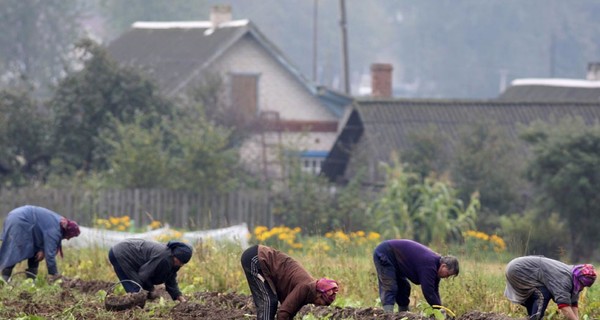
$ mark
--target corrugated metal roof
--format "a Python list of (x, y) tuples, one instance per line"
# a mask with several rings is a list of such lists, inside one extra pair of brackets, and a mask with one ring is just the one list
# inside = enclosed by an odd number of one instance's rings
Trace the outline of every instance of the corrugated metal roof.
[(409, 135), (431, 127), (437, 128), (439, 132), (455, 140), (459, 137), (461, 128), (478, 123), (494, 123), (504, 129), (509, 136), (518, 139), (518, 124), (529, 124), (535, 120), (547, 121), (568, 116), (579, 116), (590, 124), (600, 119), (600, 103), (578, 102), (511, 102), (491, 100), (436, 100), (402, 99), (372, 100), (359, 100), (355, 102), (353, 111), (324, 164), (322, 173), (333, 181), (343, 175), (352, 154), (341, 150), (351, 150), (351, 145), (360, 141), (368, 141), (365, 145), (372, 149), (367, 152), (376, 162), (387, 162), (392, 151), (397, 151), (409, 147)]

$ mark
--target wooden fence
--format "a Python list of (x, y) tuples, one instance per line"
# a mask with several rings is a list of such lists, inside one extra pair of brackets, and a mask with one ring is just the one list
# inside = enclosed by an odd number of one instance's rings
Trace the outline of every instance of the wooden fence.
[(45, 207), (71, 219), (75, 220), (83, 226), (92, 226), (96, 218), (102, 218), (128, 216), (134, 220), (137, 227), (144, 226), (155, 220), (169, 224), (174, 227), (197, 230), (218, 228), (247, 222), (250, 228), (257, 225), (273, 226), (273, 220), (269, 198), (266, 192), (251, 190), (243, 190), (220, 194), (209, 192), (195, 193), (158, 189), (103, 190), (95, 192), (73, 189), (22, 188), (11, 190), (0, 190), (0, 219), (4, 219), (8, 212), (14, 208), (27, 204)]

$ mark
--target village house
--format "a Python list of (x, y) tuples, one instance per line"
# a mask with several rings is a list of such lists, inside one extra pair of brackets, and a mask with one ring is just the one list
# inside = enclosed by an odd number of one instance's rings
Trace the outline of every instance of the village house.
[[(391, 79), (392, 65), (378, 64), (372, 66), (372, 96), (364, 98), (356, 99), (335, 143), (324, 162), (321, 173), (333, 182), (344, 184), (354, 177), (359, 169), (367, 169), (363, 183), (369, 185), (382, 184), (384, 176), (380, 167), (380, 163), (390, 163), (393, 153), (401, 153), (409, 147), (411, 134), (433, 129), (450, 138), (450, 143), (458, 138), (461, 129), (483, 121), (491, 122), (503, 129), (508, 138), (519, 141), (518, 132), (520, 126), (529, 124), (536, 120), (548, 121), (568, 116), (580, 117), (590, 124), (600, 120), (600, 82), (597, 76), (600, 64), (590, 64), (587, 80), (543, 79), (517, 79), (498, 99), (484, 100), (418, 99), (392, 98), (391, 93)], [(449, 148), (452, 152), (452, 144)]]
[(213, 7), (209, 21), (143, 22), (134, 23), (131, 29), (110, 43), (107, 48), (112, 57), (122, 64), (138, 67), (155, 79), (164, 94), (171, 97), (181, 97), (215, 77), (221, 81), (219, 100), (231, 114), (235, 114), (244, 120), (236, 124), (247, 127), (248, 133), (240, 149), (241, 158), (247, 168), (266, 180), (281, 178), (285, 169), (284, 156), (299, 159), (304, 171), (316, 174), (320, 172), (321, 165), (337, 137), (338, 123), (352, 99), (348, 96), (314, 84), (307, 80), (277, 47), (250, 20), (232, 20), (231, 6), (221, 5)]

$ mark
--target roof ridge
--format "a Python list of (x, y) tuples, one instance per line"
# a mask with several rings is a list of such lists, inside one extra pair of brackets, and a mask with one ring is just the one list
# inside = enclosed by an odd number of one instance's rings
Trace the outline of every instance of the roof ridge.
[[(183, 29), (206, 28), (212, 28), (214, 24), (210, 21), (137, 21), (132, 24), (132, 28), (141, 29)], [(219, 24), (218, 28), (235, 27), (240, 27), (245, 26), (249, 24), (250, 20), (246, 19), (240, 20), (233, 20), (225, 22)]]

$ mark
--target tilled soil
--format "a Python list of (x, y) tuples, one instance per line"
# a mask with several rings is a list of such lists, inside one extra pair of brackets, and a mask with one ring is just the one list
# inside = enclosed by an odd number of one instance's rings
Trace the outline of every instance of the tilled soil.
[[(188, 302), (175, 304), (171, 309), (155, 309), (153, 318), (168, 319), (202, 319), (213, 320), (236, 319), (250, 319), (255, 318), (254, 304), (250, 296), (234, 293), (198, 292), (192, 296), (188, 296)], [(111, 291), (114, 283), (98, 281), (84, 281), (76, 279), (63, 279), (61, 286), (63, 289), (53, 303), (46, 303), (32, 299), (32, 295), (26, 292), (19, 293), (18, 299), (3, 302), (4, 306), (19, 313), (33, 314), (53, 319), (60, 316), (67, 308), (82, 303), (74, 297), (75, 290), (86, 294), (93, 295), (99, 290)], [(408, 312), (385, 314), (381, 308), (370, 307), (366, 308), (336, 307), (327, 307), (308, 305), (302, 308), (295, 319), (299, 319), (304, 315), (311, 314), (317, 318), (338, 319), (360, 319), (413, 320), (431, 319), (418, 314)], [(74, 316), (78, 319), (99, 319), (99, 314), (94, 310), (105, 309), (103, 303), (99, 301), (87, 302), (85, 307), (75, 309)], [(459, 316), (454, 320), (513, 320), (517, 319), (498, 314), (488, 313), (477, 311), (472, 311)], [(136, 306), (124, 311), (113, 311), (115, 318), (134, 319), (139, 316), (140, 311), (152, 309), (153, 301), (147, 300), (144, 307)], [(157, 293), (166, 299), (170, 300), (168, 294), (161, 288)]]
[[(431, 318), (409, 312), (402, 312), (390, 314), (386, 314), (381, 308), (375, 308), (371, 307), (363, 308), (352, 308), (348, 307), (344, 308), (334, 307), (306, 306), (301, 309), (299, 314), (303, 315), (309, 313), (318, 317), (329, 317), (329, 319), (374, 319), (397, 320), (431, 320)], [(454, 319), (457, 320), (513, 320), (516, 319), (502, 315), (475, 311), (471, 311)]]

